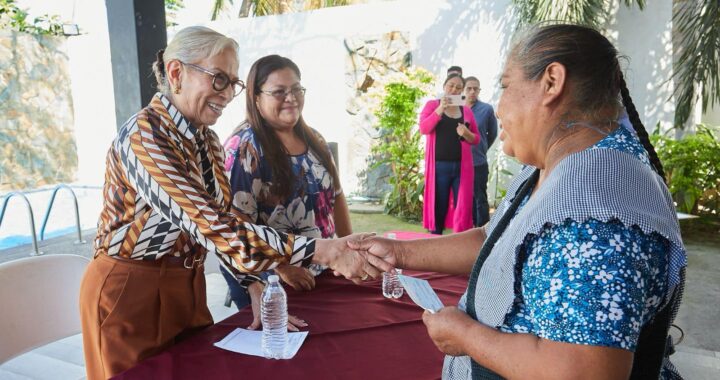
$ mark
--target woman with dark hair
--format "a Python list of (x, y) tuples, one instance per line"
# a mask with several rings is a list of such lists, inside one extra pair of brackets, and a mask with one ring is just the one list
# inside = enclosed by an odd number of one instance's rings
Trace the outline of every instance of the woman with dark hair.
[(425, 182), (423, 202), (423, 227), (432, 233), (441, 235), (445, 227), (452, 228), (454, 232), (462, 232), (472, 227), (473, 193), (473, 185), (474, 173), (471, 146), (479, 143), (480, 139), (474, 115), (464, 101), (452, 104), (451, 97), (459, 97), (464, 87), (464, 79), (458, 74), (449, 74), (444, 83), (444, 96), (440, 99), (431, 100), (426, 103), (420, 115), (419, 131), (426, 136), (425, 157)]
[[(547, 378), (672, 378), (677, 375), (667, 357), (673, 350), (668, 331), (679, 306), (683, 288), (686, 257), (672, 200), (664, 182), (662, 166), (633, 104), (620, 67), (617, 50), (604, 36), (590, 28), (572, 25), (551, 25), (533, 29), (510, 50), (501, 81), (502, 93), (497, 110), (502, 126), (503, 151), (525, 165), (508, 189), (507, 194), (487, 226), (444, 238), (402, 242), (373, 237), (349, 244), (352, 248), (365, 250), (401, 268), (470, 274), (468, 289), (457, 306), (422, 315), (429, 333), (438, 348), (447, 354), (443, 371), (444, 379)], [(616, 123), (624, 107), (636, 134)]]
[[(301, 76), (299, 68), (292, 60), (278, 55), (269, 55), (258, 60), (253, 64), (247, 78), (246, 105), (246, 121), (239, 126), (225, 144), (226, 154), (225, 168), (229, 173), (234, 210), (248, 217), (251, 223), (269, 226), (283, 232), (318, 238), (344, 237), (352, 233), (347, 205), (329, 147), (321, 135), (307, 125), (302, 117), (306, 89), (300, 84)], [(309, 269), (290, 266), (282, 266), (274, 269), (286, 283), (296, 289), (311, 290), (314, 286), (314, 274), (318, 274), (323, 268), (312, 265)], [(263, 286), (259, 283), (249, 288), (255, 312), (260, 311), (256, 306)], [(236, 305), (242, 308), (247, 302), (247, 296), (236, 290), (233, 295)], [(232, 287), (238, 282), (223, 271), (228, 282)], [(260, 324), (257, 312), (251, 328), (257, 328)], [(303, 324), (300, 320), (291, 318), (289, 326)]]

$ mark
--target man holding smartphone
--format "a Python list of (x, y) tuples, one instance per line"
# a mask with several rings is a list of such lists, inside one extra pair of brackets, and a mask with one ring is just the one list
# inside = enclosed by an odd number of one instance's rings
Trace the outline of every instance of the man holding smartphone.
[(493, 107), (489, 104), (481, 101), (478, 98), (481, 89), (479, 80), (475, 76), (470, 76), (466, 78), (464, 90), (466, 104), (472, 111), (475, 118), (480, 136), (480, 143), (472, 146), (472, 150), (474, 170), (473, 223), (476, 226), (484, 226), (489, 220), (489, 206), (487, 198), (487, 185), (489, 169), (487, 158), (487, 151), (493, 143), (497, 136), (497, 121)]

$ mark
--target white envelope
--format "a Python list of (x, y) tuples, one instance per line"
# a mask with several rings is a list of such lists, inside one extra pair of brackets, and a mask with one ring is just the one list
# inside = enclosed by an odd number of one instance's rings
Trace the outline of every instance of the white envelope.
[(399, 279), (407, 293), (416, 304), (424, 309), (434, 313), (440, 310), (444, 306), (435, 292), (431, 287), (427, 280), (420, 279), (403, 275), (399, 275)]

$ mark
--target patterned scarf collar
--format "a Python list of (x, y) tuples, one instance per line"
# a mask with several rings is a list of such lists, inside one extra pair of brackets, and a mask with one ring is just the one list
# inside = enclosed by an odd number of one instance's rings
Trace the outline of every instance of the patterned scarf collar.
[(160, 114), (168, 118), (164, 121), (168, 124), (174, 125), (175, 129), (184, 137), (189, 140), (193, 139), (201, 129), (193, 126), (187, 118), (173, 105), (168, 97), (158, 92), (154, 96), (150, 103), (150, 107), (160, 112)]

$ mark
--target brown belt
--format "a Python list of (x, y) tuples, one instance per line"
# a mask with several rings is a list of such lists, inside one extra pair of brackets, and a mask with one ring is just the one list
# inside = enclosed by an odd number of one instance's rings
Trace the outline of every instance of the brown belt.
[(183, 268), (188, 269), (201, 268), (204, 264), (206, 253), (182, 257), (167, 255), (162, 256), (160, 259), (153, 260), (131, 259), (115, 255), (110, 257), (117, 260), (132, 263), (132, 264), (150, 267), (156, 267), (161, 266), (164, 261), (167, 267)]

